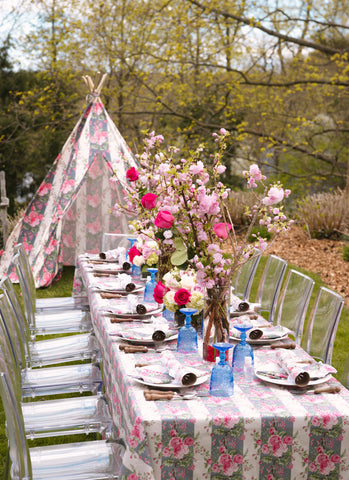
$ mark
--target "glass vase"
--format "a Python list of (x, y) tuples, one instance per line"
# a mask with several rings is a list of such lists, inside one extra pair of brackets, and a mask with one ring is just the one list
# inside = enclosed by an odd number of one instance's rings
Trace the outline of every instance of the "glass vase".
[(167, 273), (173, 268), (170, 261), (171, 255), (170, 253), (162, 253), (159, 255), (158, 262), (158, 280), (162, 282), (163, 276)]
[(214, 343), (229, 343), (230, 295), (230, 290), (229, 286), (216, 286), (210, 289), (207, 289), (205, 300), (203, 318), (203, 360), (214, 362), (219, 353), (213, 346)]

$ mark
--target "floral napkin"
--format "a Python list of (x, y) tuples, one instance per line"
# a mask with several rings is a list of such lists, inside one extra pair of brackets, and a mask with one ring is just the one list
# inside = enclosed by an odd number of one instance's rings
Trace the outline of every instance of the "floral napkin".
[(198, 377), (205, 375), (207, 373), (197, 369), (190, 366), (184, 365), (180, 362), (172, 355), (170, 351), (165, 351), (161, 353), (161, 365), (166, 368), (170, 376), (174, 378), (174, 382), (180, 385), (186, 386), (190, 386), (196, 383)]
[(288, 374), (288, 380), (293, 383), (299, 386), (306, 386), (311, 381), (326, 377), (328, 375), (338, 371), (330, 365), (319, 362), (309, 363), (302, 363), (302, 361), (299, 357), (296, 352), (282, 350), (278, 350), (276, 354), (279, 366)]
[(106, 252), (101, 252), (99, 255), (100, 258), (110, 261), (114, 261), (120, 264), (124, 264), (123, 263), (126, 259), (126, 249), (123, 247), (118, 247), (118, 248), (110, 250), (104, 251)]

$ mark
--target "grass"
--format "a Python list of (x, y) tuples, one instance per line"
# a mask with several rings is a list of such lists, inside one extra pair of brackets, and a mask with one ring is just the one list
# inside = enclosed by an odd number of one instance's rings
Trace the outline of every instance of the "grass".
[[(338, 371), (337, 378), (341, 379), (343, 369), (346, 358), (349, 352), (349, 309), (344, 307), (339, 325), (338, 327), (332, 363)], [(55, 284), (45, 289), (41, 289), (37, 290), (37, 297), (40, 298), (48, 297), (71, 296), (74, 273), (74, 267), (65, 267), (61, 279)], [(0, 478), (4, 478), (5, 467), (7, 447), (7, 440), (5, 432), (5, 416), (0, 402)], [(35, 446), (56, 443), (62, 443), (65, 441), (81, 441), (92, 438), (90, 436), (80, 435), (72, 437), (60, 437), (52, 439), (42, 439), (30, 442), (30, 446)], [(315, 285), (310, 303), (311, 306), (320, 286), (325, 285), (317, 275), (311, 272), (289, 265), (288, 268), (294, 268), (311, 277), (315, 281)], [(251, 295), (253, 296), (256, 291), (256, 286), (258, 284), (266, 258), (262, 256), (255, 278)]]

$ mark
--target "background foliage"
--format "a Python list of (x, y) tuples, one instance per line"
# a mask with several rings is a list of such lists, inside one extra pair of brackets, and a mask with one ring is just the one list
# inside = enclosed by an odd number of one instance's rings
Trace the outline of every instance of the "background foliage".
[[(0, 141), (1, 169), (5, 169), (12, 211), (19, 206), (13, 200), (35, 191), (82, 112), (86, 93), (81, 78), (84, 73), (93, 76), (96, 71), (108, 72), (109, 80), (102, 93), (104, 102), (111, 116), (134, 152), (139, 151), (144, 129), (163, 134), (168, 142), (189, 150), (223, 126), (234, 133), (226, 158), (228, 168), (225, 181), (238, 189), (241, 185), (240, 172), (250, 162), (258, 163), (269, 176), (274, 173), (293, 190), (295, 197), (339, 187), (346, 190), (348, 161), (348, 88), (349, 84), (347, 0), (299, 0), (292, 2), (273, 0), (258, 2), (251, 0), (182, 0), (156, 0), (149, 2), (138, 0), (69, 1), (65, 0), (22, 0), (5, 21), (15, 23), (7, 38), (3, 36), (0, 51)], [(16, 26), (20, 18), (30, 19), (31, 27), (22, 32)]]

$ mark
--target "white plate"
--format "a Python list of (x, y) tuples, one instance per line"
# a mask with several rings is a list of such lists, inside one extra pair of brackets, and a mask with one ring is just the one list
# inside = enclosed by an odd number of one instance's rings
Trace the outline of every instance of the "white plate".
[[(184, 388), (186, 389), (200, 385), (206, 381), (209, 377), (209, 374), (205, 374), (197, 378), (196, 382), (192, 385), (188, 386), (178, 383), (174, 382), (165, 383), (153, 382), (150, 380), (142, 380), (136, 376), (130, 375), (135, 381), (143, 385), (151, 387), (166, 389), (175, 389)], [(154, 379), (159, 378), (160, 372), (159, 374), (159, 369), (160, 365), (151, 365), (147, 366), (147, 370), (154, 370)], [(139, 375), (141, 376), (141, 368), (138, 370), (140, 371)]]
[(124, 271), (121, 265), (116, 264), (116, 263), (107, 262), (103, 264), (93, 264), (93, 271), (97, 273), (119, 273)]
[[(276, 337), (270, 338), (263, 338), (263, 337), (256, 340), (251, 340), (253, 339), (246, 338), (247, 343), (252, 344), (268, 344), (274, 342), (279, 341), (286, 338), (290, 332), (290, 330), (285, 327), (279, 327), (277, 328), (284, 332), (282, 335)], [(233, 335), (230, 335), (230, 339), (234, 341), (240, 341), (240, 338)], [(236, 331), (240, 336), (240, 333), (237, 329)], [(262, 326), (261, 329), (263, 330)]]
[(261, 374), (257, 374), (255, 371), (255, 376), (260, 379), (267, 382), (275, 384), (293, 387), (303, 389), (301, 388), (305, 388), (309, 386), (321, 384), (327, 382), (332, 376), (332, 374), (329, 374), (324, 377), (320, 378), (316, 380), (310, 380), (308, 384), (304, 386), (300, 386), (295, 384), (291, 382), (287, 379), (282, 379), (270, 378)]
[(132, 291), (128, 292), (124, 289), (116, 289), (111, 287), (105, 286), (98, 286), (94, 287), (96, 291), (101, 292), (111, 293), (115, 293), (123, 295), (133, 294), (138, 293), (142, 291), (144, 287), (140, 286), (136, 286), (136, 288)]
[(162, 312), (163, 308), (161, 305), (160, 307), (156, 304), (143, 303), (140, 301), (147, 309), (147, 312), (144, 314), (131, 313), (127, 312), (128, 306), (127, 304), (122, 305), (118, 305), (118, 310), (113, 308), (113, 310), (110, 310), (110, 314), (115, 317), (120, 318), (138, 318), (136, 319), (144, 318), (148, 316), (155, 315)]
[[(115, 336), (118, 338), (127, 342), (128, 343), (139, 345), (154, 345), (154, 342), (151, 337), (152, 333), (148, 334), (150, 335), (147, 339), (147, 333), (144, 334), (146, 338), (142, 337), (136, 338), (131, 338), (131, 337), (137, 329), (138, 328), (132, 327), (134, 328), (131, 327), (129, 333), (126, 329), (125, 333), (119, 330), (117, 333), (113, 334), (112, 330), (109, 329), (110, 336), (111, 335)], [(178, 333), (174, 331), (173, 335), (166, 337), (163, 342), (168, 342), (174, 340), (178, 337)], [(145, 328), (143, 327), (139, 327), (139, 329)], [(143, 331), (147, 332), (147, 330)], [(118, 334), (121, 333), (122, 335)]]

